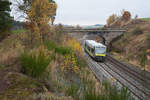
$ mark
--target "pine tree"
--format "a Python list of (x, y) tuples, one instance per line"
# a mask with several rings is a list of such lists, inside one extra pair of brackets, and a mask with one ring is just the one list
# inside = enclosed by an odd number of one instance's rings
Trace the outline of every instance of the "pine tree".
[(11, 17), (9, 12), (11, 11), (10, 8), (11, 3), (9, 1), (5, 0), (0, 0), (0, 36), (1, 38), (1, 33), (8, 31), (12, 24), (12, 17)]

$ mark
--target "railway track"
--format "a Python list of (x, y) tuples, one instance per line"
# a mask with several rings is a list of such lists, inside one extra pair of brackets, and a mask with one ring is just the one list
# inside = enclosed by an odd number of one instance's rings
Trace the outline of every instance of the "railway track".
[(98, 79), (100, 79), (100, 74), (99, 76), (100, 71), (98, 70), (102, 70), (99, 68), (103, 68), (103, 70), (113, 77), (120, 83), (124, 86), (129, 88), (128, 89), (132, 92), (132, 94), (135, 96), (140, 100), (150, 100), (150, 73), (146, 72), (144, 76), (142, 75), (142, 71), (137, 69), (135, 69), (129, 66), (119, 62), (110, 56), (107, 56), (106, 61), (103, 63), (96, 62), (90, 59), (92, 58), (88, 57), (89, 62), (89, 66), (91, 66), (90, 68), (92, 69)]
[[(107, 62), (103, 63), (107, 66), (114, 71), (123, 78), (129, 83), (133, 86), (134, 86), (137, 91), (139, 91), (139, 93), (133, 93), (140, 98), (142, 100), (149, 100), (150, 98), (150, 73), (141, 71), (142, 70), (134, 69), (132, 68), (134, 67), (128, 66), (127, 65), (120, 62), (110, 56), (107, 56)], [(133, 92), (135, 92), (134, 89), (129, 89)], [(142, 74), (144, 73), (145, 75)]]

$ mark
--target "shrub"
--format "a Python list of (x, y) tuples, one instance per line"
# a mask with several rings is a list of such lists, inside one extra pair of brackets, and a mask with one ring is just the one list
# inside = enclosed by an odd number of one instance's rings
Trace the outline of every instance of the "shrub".
[(143, 30), (139, 27), (137, 27), (133, 29), (132, 33), (136, 35), (144, 33), (143, 32)]
[(44, 41), (44, 45), (47, 46), (48, 50), (52, 50), (56, 48), (57, 46), (55, 42), (48, 40), (50, 41), (46, 40), (48, 41)]
[(46, 73), (46, 68), (47, 68), (49, 64), (51, 59), (45, 55), (44, 51), (40, 51), (39, 54), (33, 53), (24, 52), (21, 56), (20, 59), (21, 59), (21, 63), (23, 68), (24, 73), (33, 77), (40, 77), (45, 71)]

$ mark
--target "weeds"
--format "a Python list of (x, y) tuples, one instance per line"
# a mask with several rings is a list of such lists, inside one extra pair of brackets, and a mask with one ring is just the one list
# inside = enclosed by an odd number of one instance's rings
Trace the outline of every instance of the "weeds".
[(43, 51), (40, 51), (39, 54), (33, 53), (24, 52), (21, 56), (20, 59), (21, 59), (21, 63), (23, 67), (24, 72), (28, 75), (32, 76), (33, 77), (39, 77), (45, 72), (47, 67), (48, 67), (49, 64), (51, 59), (45, 55)]
[(77, 98), (76, 95), (77, 97), (77, 93), (80, 87), (77, 85), (72, 83), (68, 89), (67, 87), (66, 93), (68, 96), (72, 96), (73, 98)]
[(64, 58), (64, 62), (61, 68), (62, 71), (66, 73), (70, 72), (73, 73), (73, 72), (76, 73), (77, 73), (77, 72), (79, 69), (77, 65), (77, 61), (73, 52), (72, 55), (66, 55)]
[(118, 90), (116, 86), (112, 86), (109, 82), (103, 82), (103, 85), (104, 87), (101, 91), (96, 89), (96, 88), (93, 82), (89, 80), (85, 80), (84, 84), (83, 95), (82, 99), (80, 100), (133, 100), (133, 98), (132, 98), (130, 93), (127, 88), (123, 87), (123, 88), (120, 89), (122, 90)]
[(80, 58), (76, 57), (77, 65), (77, 67), (78, 65), (80, 69), (87, 66), (87, 62), (85, 58)]
[(50, 41), (46, 41), (45, 40), (44, 45), (47, 46), (48, 50), (54, 50), (54, 52), (60, 54), (65, 55), (73, 53), (72, 52), (72, 50), (70, 48), (64, 47), (58, 45), (54, 42), (49, 40)]

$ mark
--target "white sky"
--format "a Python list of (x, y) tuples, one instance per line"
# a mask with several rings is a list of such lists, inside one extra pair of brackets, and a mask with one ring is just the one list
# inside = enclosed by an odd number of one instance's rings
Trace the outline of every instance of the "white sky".
[[(54, 0), (56, 1), (58, 6), (56, 18), (55, 23), (69, 24), (74, 25), (81, 24), (79, 25), (84, 25), (101, 24), (105, 24), (108, 17), (114, 13), (118, 15), (120, 15), (122, 9), (123, 9), (127, 10), (131, 12), (133, 18), (137, 13), (140, 18), (146, 17), (150, 17), (150, 0)], [(17, 19), (17, 14), (13, 14), (15, 15), (15, 19)]]
[(138, 14), (138, 16), (143, 18), (144, 17), (150, 17), (150, 0), (54, 0), (56, 1), (58, 5), (57, 14), (56, 18), (55, 23), (72, 24), (80, 24), (84, 25), (97, 24), (104, 24), (106, 23), (106, 19), (112, 14), (114, 13), (119, 15), (122, 9), (129, 10), (131, 13), (133, 17), (137, 14)]

